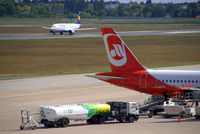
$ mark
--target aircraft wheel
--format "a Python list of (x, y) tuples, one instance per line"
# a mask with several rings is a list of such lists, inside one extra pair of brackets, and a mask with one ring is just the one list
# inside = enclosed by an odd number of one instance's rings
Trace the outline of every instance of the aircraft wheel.
[(68, 32), (70, 33), (68, 34), (73, 35), (73, 32), (71, 31)]

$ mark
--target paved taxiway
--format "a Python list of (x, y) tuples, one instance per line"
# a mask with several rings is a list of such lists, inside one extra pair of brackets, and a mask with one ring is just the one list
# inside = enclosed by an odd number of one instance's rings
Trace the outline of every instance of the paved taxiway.
[[(102, 36), (100, 32), (92, 33), (85, 33), (77, 32), (74, 35), (70, 35), (67, 33), (60, 35), (57, 33), (57, 35), (54, 35), (50, 33), (42, 33), (24, 34), (19, 34), (21, 33), (15, 34), (0, 34), (0, 40), (11, 40), (28, 39), (52, 39), (69, 38), (83, 38), (96, 37), (100, 37)], [(178, 34), (195, 33), (200, 33), (200, 30), (190, 30), (186, 29), (188, 30), (165, 30), (147, 31), (132, 31), (118, 32), (120, 36), (130, 36), (147, 35), (171, 35)]]
[[(84, 74), (70, 75), (55, 76), (32, 78), (21, 79), (5, 80), (0, 80), (0, 134), (33, 134), (37, 133), (54, 134), (56, 133), (61, 134), (71, 133), (76, 134), (76, 133), (87, 134), (103, 134), (107, 133), (112, 134), (123, 134), (121, 133), (130, 134), (134, 133), (143, 134), (153, 134), (157, 133), (168, 134), (179, 134), (177, 133), (186, 134), (195, 134), (199, 133), (199, 129), (200, 121), (190, 118), (183, 119), (181, 123), (177, 123), (177, 118), (167, 119), (163, 119), (162, 116), (156, 116), (151, 119), (145, 118), (141, 118), (135, 123), (120, 123), (114, 122), (101, 125), (88, 125), (84, 122), (73, 122), (69, 127), (65, 128), (47, 128), (41, 127), (35, 131), (29, 130), (19, 131), (20, 119), (20, 110), (25, 108), (29, 109), (33, 111), (38, 111), (38, 107), (41, 105), (56, 104), (82, 103), (87, 102), (99, 102), (104, 103), (107, 101), (132, 101), (141, 102), (149, 96), (135, 91), (126, 89), (121, 87), (117, 87), (100, 81), (92, 78), (85, 77)], [(166, 68), (164, 69), (189, 69), (200, 70), (200, 65), (195, 65), (191, 66), (182, 66), (178, 67)]]

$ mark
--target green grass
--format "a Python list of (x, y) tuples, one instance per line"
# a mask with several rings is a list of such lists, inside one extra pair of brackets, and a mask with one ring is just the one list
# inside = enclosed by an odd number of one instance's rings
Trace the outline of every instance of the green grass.
[[(70, 74), (81, 73), (98, 72), (109, 71), (110, 69), (104, 45), (102, 38), (83, 38), (79, 39), (53, 39), (31, 40), (0, 40), (0, 77), (10, 77), (33, 76), (49, 75)], [(173, 66), (181, 65), (200, 64), (200, 52), (199, 54), (200, 46), (200, 34), (183, 34), (185, 35), (161, 36), (136, 36), (122, 37), (129, 47), (144, 66), (152, 68), (154, 67)]]
[[(81, 23), (84, 24), (198, 24), (200, 23), (200, 19), (194, 18), (128, 18), (124, 17), (120, 18), (121, 17), (113, 18), (107, 18), (109, 17), (102, 19), (87, 19), (81, 18)], [(16, 24), (35, 25), (50, 25), (54, 23), (72, 23), (74, 22), (76, 18), (71, 19), (65, 18), (61, 19), (55, 18), (16, 18), (2, 17), (4, 18), (0, 18), (0, 25), (10, 24), (11, 25)]]
[[(173, 30), (194, 29), (200, 29), (200, 19), (192, 18), (152, 18), (140, 19), (136, 19), (130, 18), (132, 19), (120, 18), (113, 18), (111, 19), (100, 19), (102, 20), (96, 19), (81, 19), (81, 24), (84, 24), (80, 27), (83, 28), (89, 28), (94, 27), (98, 28), (95, 30), (83, 31), (78, 31), (81, 32), (100, 32), (100, 28), (103, 27), (111, 27), (115, 29), (117, 31), (134, 31), (155, 30)], [(56, 23), (70, 23), (74, 22), (75, 18), (73, 19), (60, 19), (48, 18), (44, 19), (36, 18), (0, 18), (0, 25), (23, 25), (19, 27), (10, 26), (6, 27), (0, 27), (0, 33), (4, 34), (7, 33), (49, 33), (49, 31), (50, 30), (41, 28), (44, 25), (49, 25), (49, 26)], [(22, 26), (24, 25), (30, 25), (30, 27)]]
[[(83, 33), (100, 32), (100, 28), (103, 27), (111, 27), (115, 29), (115, 30), (119, 32), (120, 31), (140, 31), (157, 30), (176, 30), (193, 29), (200, 29), (200, 24), (147, 24), (111, 24), (96, 24), (98, 25), (90, 26), (84, 25), (80, 27), (83, 28), (98, 28), (94, 30), (77, 31), (79, 32), (77, 33)], [(49, 33), (49, 31), (50, 30), (41, 28), (41, 26), (34, 27), (30, 26), (31, 27), (0, 27), (0, 34), (10, 33), (14, 34), (12, 33)]]

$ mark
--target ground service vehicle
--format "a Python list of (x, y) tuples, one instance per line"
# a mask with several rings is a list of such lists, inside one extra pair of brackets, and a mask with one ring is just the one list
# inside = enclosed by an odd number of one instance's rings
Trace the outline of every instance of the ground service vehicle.
[(139, 105), (135, 102), (107, 102), (108, 105), (110, 105), (110, 112), (106, 114), (97, 114), (95, 115), (91, 118), (87, 120), (87, 123), (92, 124), (96, 124), (96, 123), (100, 124), (105, 122), (106, 121), (111, 121), (116, 120), (122, 123), (128, 122), (131, 123), (138, 120), (139, 110)]
[(82, 120), (87, 120), (88, 125), (89, 124), (101, 124), (105, 122), (105, 121), (109, 121), (116, 120), (120, 122), (130, 122), (130, 123), (135, 121), (138, 120), (139, 108), (137, 103), (133, 102), (107, 102), (107, 104), (78, 104), (58, 105), (40, 106), (41, 123), (45, 125), (47, 127), (52, 127), (55, 125), (63, 127), (65, 127), (69, 124), (70, 120), (77, 120), (75, 121)]
[(171, 99), (169, 100), (164, 102), (164, 110), (166, 114), (163, 116), (166, 118), (174, 116), (179, 116), (180, 114), (181, 118), (188, 117), (192, 117), (197, 116), (198, 107), (193, 107), (193, 104), (195, 104), (189, 101), (181, 100), (175, 100)]

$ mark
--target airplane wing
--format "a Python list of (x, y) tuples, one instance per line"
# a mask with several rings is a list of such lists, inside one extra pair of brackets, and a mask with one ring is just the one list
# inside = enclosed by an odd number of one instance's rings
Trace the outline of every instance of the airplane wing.
[(46, 26), (42, 26), (42, 28), (47, 29), (51, 29), (51, 28)]
[(90, 77), (104, 80), (116, 79), (120, 80), (127, 79), (123, 77), (109, 76), (95, 75), (87, 75), (85, 76)]
[(82, 29), (76, 29), (76, 31), (80, 31), (89, 30), (93, 30), (98, 28), (84, 28)]
[(179, 87), (183, 90), (187, 90), (196, 91), (200, 91), (200, 88), (188, 87)]

